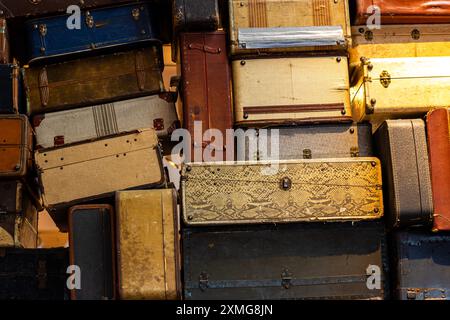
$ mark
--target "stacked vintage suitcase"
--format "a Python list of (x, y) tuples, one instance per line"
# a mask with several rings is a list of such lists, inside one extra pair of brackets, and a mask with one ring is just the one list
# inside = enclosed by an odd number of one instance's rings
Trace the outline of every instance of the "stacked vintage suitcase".
[[(401, 0), (176, 0), (168, 1), (86, 0), (73, 7), (70, 0), (18, 1), (4, 0), (0, 7), (0, 231), (0, 298), (17, 299), (364, 299), (398, 299), (448, 299), (450, 250), (450, 165), (450, 96), (447, 89), (450, 79), (450, 1), (409, 1), (406, 7)], [(171, 83), (178, 88), (184, 129), (171, 138), (183, 136), (183, 162), (179, 176), (164, 171), (161, 146), (177, 127), (176, 93), (167, 91), (163, 84), (162, 43), (170, 40), (180, 74)], [(69, 248), (38, 249), (38, 211), (45, 208), (69, 235)], [(172, 37), (167, 36), (166, 21), (172, 21)], [(382, 28), (372, 28), (379, 17)]]

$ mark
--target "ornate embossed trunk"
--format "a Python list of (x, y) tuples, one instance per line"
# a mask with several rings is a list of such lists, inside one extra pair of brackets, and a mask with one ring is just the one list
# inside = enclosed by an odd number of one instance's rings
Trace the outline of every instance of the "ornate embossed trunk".
[(334, 221), (376, 219), (383, 215), (383, 206), (381, 168), (379, 160), (375, 158), (363, 158), (353, 159), (342, 159), (310, 160), (297, 160), (267, 163), (263, 162), (245, 162), (215, 164), (211, 163), (199, 164), (186, 164), (182, 169), (182, 195), (183, 217), (187, 225), (206, 225), (276, 223), (304, 221)]

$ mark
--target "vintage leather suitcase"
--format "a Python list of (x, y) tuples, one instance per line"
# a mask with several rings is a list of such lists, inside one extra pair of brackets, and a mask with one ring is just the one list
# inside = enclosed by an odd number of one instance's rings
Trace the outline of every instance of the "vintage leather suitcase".
[(0, 248), (10, 247), (25, 248), (36, 248), (38, 244), (38, 213), (36, 208), (31, 201), (29, 196), (25, 192), (21, 196), (21, 210), (19, 213), (13, 212), (8, 212), (6, 213), (0, 212)]
[(157, 93), (163, 92), (161, 47), (158, 45), (149, 47), (101, 56), (91, 57), (38, 67), (36, 66), (26, 69), (25, 78), (29, 102), (32, 113), (44, 113), (91, 105), (106, 103)]
[(151, 41), (158, 41), (157, 20), (157, 9), (149, 4), (143, 3), (90, 10), (81, 12), (81, 18), (82, 23), (80, 30), (68, 29), (67, 22), (71, 14), (33, 19), (26, 22), (26, 27), (29, 63), (44, 59), (103, 49), (113, 46), (116, 51), (117, 47)]
[(69, 220), (69, 233), (70, 265), (78, 265), (82, 271), (81, 284), (81, 289), (75, 289), (71, 290), (71, 300), (109, 300), (115, 298), (116, 282), (115, 263), (115, 240), (114, 211), (113, 207), (106, 205), (86, 205), (71, 207), (68, 214)]
[(432, 192), (429, 165), (429, 161), (424, 120), (419, 119), (411, 120), (388, 120), (382, 124), (375, 134), (375, 142), (377, 153), (381, 161), (383, 169), (383, 178), (385, 189), (385, 200), (390, 227), (401, 227), (415, 225), (430, 225), (433, 219)]
[(35, 154), (35, 160), (42, 188), (44, 205), (52, 211), (62, 207), (66, 208), (90, 200), (99, 199), (113, 195), (115, 191), (126, 189), (142, 187), (146, 188), (160, 186), (166, 181), (163, 173), (161, 156), (158, 144), (158, 139), (153, 128), (144, 130), (79, 144), (67, 145), (59, 148), (38, 150)]
[(24, 115), (0, 115), (0, 178), (24, 178), (31, 166), (31, 162), (33, 145), (33, 137), (32, 130), (27, 117)]
[[(231, 96), (231, 72), (226, 49), (226, 33), (222, 31), (204, 33), (184, 33), (180, 34), (182, 80), (181, 87), (184, 117), (183, 127), (189, 131), (194, 141), (194, 121), (202, 121), (202, 135), (209, 129), (215, 129), (220, 131), (225, 138), (226, 130), (233, 128), (233, 118)], [(214, 155), (216, 160), (224, 158), (224, 146), (212, 143), (211, 137), (206, 137), (202, 142), (199, 136), (194, 142), (194, 149), (213, 145), (216, 149)]]
[(0, 86), (2, 93), (0, 96), (0, 114), (13, 114), (22, 113), (27, 114), (27, 109), (26, 102), (24, 98), (23, 81), (23, 70), (16, 64), (0, 64)]
[(383, 215), (383, 200), (380, 161), (376, 158), (349, 158), (347, 159), (301, 160), (262, 162), (191, 163), (183, 166), (181, 174), (182, 206), (185, 223), (191, 225), (249, 224), (323, 221), (333, 221), (377, 219)]
[(375, 12), (369, 7), (373, 6), (377, 6), (381, 15), (381, 24), (385, 25), (400, 24), (416, 24), (439, 23), (450, 23), (450, 1), (446, 0), (362, 0), (356, 0), (355, 5), (355, 14), (354, 25), (366, 25), (368, 18)]
[(401, 300), (450, 300), (450, 286), (448, 280), (450, 276), (450, 236), (444, 233), (436, 234), (415, 230), (410, 230), (395, 233), (393, 248), (391, 254), (395, 263), (393, 263), (394, 269), (394, 297)]
[(10, 50), (6, 19), (0, 17), (0, 63), (2, 64), (6, 64), (10, 62), (10, 55), (9, 50)]
[(374, 58), (424, 57), (429, 56), (450, 56), (450, 47), (448, 43), (450, 40), (450, 24), (432, 24), (430, 25), (383, 25), (381, 29), (371, 29), (365, 26), (358, 26), (352, 27), (352, 46), (349, 50), (350, 56), (350, 64), (358, 63), (361, 57)]
[(374, 120), (411, 117), (418, 117), (422, 116), (431, 109), (450, 105), (450, 92), (448, 88), (450, 84), (450, 57), (429, 57), (413, 58), (387, 58), (363, 59), (359, 66), (353, 70), (352, 79), (352, 101), (353, 113), (355, 121), (366, 120)]
[(17, 300), (63, 300), (67, 297), (66, 288), (66, 280), (68, 276), (66, 272), (69, 262), (68, 249), (64, 248), (57, 248), (55, 249), (0, 249), (0, 299)]
[(333, 51), (337, 50), (342, 51), (346, 50), (351, 40), (348, 0), (289, 0), (281, 2), (277, 0), (229, 0), (231, 55), (257, 55), (264, 53), (298, 51)]
[[(340, 223), (334, 224), (299, 224), (277, 225), (194, 228), (185, 228), (183, 233), (184, 271), (184, 298), (188, 300), (205, 300), (250, 299), (254, 300), (277, 299), (383, 299), (387, 293), (387, 282), (384, 275), (387, 268), (384, 228), (381, 223), (370, 222), (363, 224)], [(370, 267), (379, 271), (380, 280), (379, 287), (372, 290), (368, 289)]]
[(243, 157), (238, 151), (238, 160), (268, 160), (278, 155), (279, 160), (312, 159), (337, 158), (360, 157), (369, 157), (373, 156), (372, 142), (372, 127), (370, 123), (350, 124), (328, 124), (291, 127), (276, 127), (265, 129), (255, 129), (255, 134), (247, 134)]
[(152, 126), (160, 138), (167, 137), (172, 131), (178, 127), (178, 121), (175, 106), (173, 99), (169, 93), (149, 96), (78, 109), (62, 111), (38, 115), (33, 118), (33, 124), (36, 135), (36, 148), (47, 148), (108, 136)]
[(439, 230), (450, 231), (450, 168), (450, 111), (447, 109), (438, 109), (430, 112), (427, 116), (427, 136), (430, 162), (431, 178), (433, 194), (434, 216), (434, 230), (437, 231)]
[(182, 0), (172, 0), (172, 10), (174, 35), (181, 31), (213, 31), (218, 29), (220, 21), (219, 6), (218, 0), (192, 0), (188, 1)]
[(119, 283), (119, 294), (121, 299), (148, 300), (172, 300), (179, 299), (181, 295), (179, 245), (179, 233), (175, 190), (170, 189), (131, 191), (116, 192), (118, 269)]
[(293, 57), (262, 59), (238, 60), (232, 62), (234, 94), (234, 104), (236, 124), (244, 126), (307, 122), (352, 122), (349, 91), (349, 79), (347, 58), (342, 56), (328, 56), (326, 57)]

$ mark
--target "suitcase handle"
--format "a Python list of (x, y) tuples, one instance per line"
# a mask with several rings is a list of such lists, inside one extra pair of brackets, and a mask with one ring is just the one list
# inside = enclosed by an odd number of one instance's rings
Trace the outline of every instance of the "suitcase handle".
[(192, 43), (188, 45), (188, 48), (191, 50), (199, 50), (207, 53), (214, 54), (219, 54), (222, 52), (221, 48), (214, 48), (209, 46), (198, 44)]

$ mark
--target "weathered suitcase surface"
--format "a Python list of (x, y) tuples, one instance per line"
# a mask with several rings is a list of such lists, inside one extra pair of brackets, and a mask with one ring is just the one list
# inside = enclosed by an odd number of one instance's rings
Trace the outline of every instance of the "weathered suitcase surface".
[(448, 280), (450, 276), (450, 236), (444, 233), (436, 234), (429, 232), (415, 231), (412, 230), (408, 231), (402, 231), (395, 234), (393, 249), (391, 253), (395, 261), (395, 280), (394, 297), (401, 300), (450, 300), (450, 286)]
[(87, 9), (95, 7), (121, 4), (126, 3), (133, 3), (142, 2), (139, 0), (47, 0), (43, 1), (37, 0), (22, 1), (10, 0), (2, 0), (0, 4), (1, 15), (9, 18), (20, 17), (41, 16), (62, 13), (66, 13), (69, 6), (76, 5), (83, 9)]
[(431, 176), (433, 194), (434, 216), (434, 229), (449, 231), (450, 227), (450, 160), (450, 110), (446, 109), (438, 109), (430, 112), (427, 116), (427, 135), (429, 152)]
[(9, 41), (8, 36), (6, 19), (0, 17), (0, 62), (1, 64), (5, 64), (9, 63), (9, 55), (10, 57), (9, 50), (10, 50), (9, 45)]
[(161, 185), (165, 182), (162, 166), (162, 162), (156, 134), (152, 128), (137, 132), (129, 133), (109, 138), (96, 140), (91, 142), (69, 145), (53, 149), (43, 149), (36, 151), (35, 158), (43, 193), (44, 204), (50, 209), (56, 210), (61, 206), (70, 206), (89, 200), (99, 199), (111, 195), (116, 191), (126, 189), (141, 187), (153, 187)]
[[(183, 33), (180, 35), (181, 51), (182, 85), (181, 92), (182, 90), (184, 118), (184, 123), (183, 127), (189, 130), (192, 138), (194, 138), (194, 124), (197, 120), (202, 122), (202, 136), (209, 129), (219, 130), (225, 138), (226, 130), (233, 128), (233, 118), (231, 96), (231, 72), (228, 60), (226, 46), (226, 33), (222, 31), (208, 33)], [(211, 141), (211, 137), (204, 137), (206, 141), (198, 144), (198, 136), (194, 148), (204, 148), (211, 143), (216, 149), (214, 155), (216, 159), (223, 159), (224, 154), (222, 145), (215, 144)]]
[(381, 29), (371, 29), (365, 26), (358, 26), (352, 27), (352, 46), (349, 50), (350, 54), (350, 64), (359, 62), (361, 57), (374, 58), (422, 57), (431, 56), (450, 56), (450, 47), (448, 43), (450, 40), (450, 24), (433, 24), (431, 25), (383, 25)]
[[(384, 272), (387, 268), (384, 229), (381, 223), (372, 222), (364, 224), (307, 224), (271, 225), (218, 228), (186, 228), (183, 232), (184, 274), (184, 298), (189, 300), (250, 299), (383, 299), (387, 291)], [(369, 269), (378, 267), (380, 272), (380, 288), (370, 290)]]
[(157, 25), (156, 8), (148, 4), (132, 4), (122, 6), (90, 10), (81, 12), (81, 21), (85, 22), (78, 30), (68, 29), (68, 20), (71, 14), (33, 19), (26, 22), (26, 28), (29, 53), (29, 63), (46, 58), (103, 49), (112, 46), (116, 48), (120, 46), (136, 44), (141, 42), (156, 41), (158, 36)]
[(112, 102), (161, 92), (163, 91), (161, 46), (157, 45), (150, 47), (101, 56), (91, 57), (38, 67), (37, 66), (26, 69), (25, 77), (29, 102), (32, 113), (42, 113), (79, 107)]
[(272, 124), (307, 122), (352, 122), (352, 114), (350, 104), (348, 67), (347, 58), (342, 56), (308, 57), (237, 60), (232, 62), (233, 75), (235, 119), (238, 125), (248, 126)]
[(167, 137), (178, 125), (178, 120), (174, 102), (168, 93), (163, 94), (143, 97), (100, 105), (95, 106), (38, 115), (33, 118), (33, 124), (36, 135), (36, 148), (48, 148), (117, 134), (145, 128), (152, 125), (159, 137)]
[(348, 0), (289, 0), (281, 2), (277, 0), (229, 0), (230, 19), (231, 55), (258, 55), (262, 53), (273, 52), (327, 50), (345, 50), (351, 40)]
[(66, 272), (69, 262), (68, 249), (61, 248), (55, 249), (4, 249), (0, 250), (0, 299), (17, 300), (64, 300), (66, 297), (66, 280), (68, 276)]
[(114, 209), (108, 205), (85, 205), (72, 207), (69, 211), (69, 233), (70, 265), (77, 265), (82, 270), (81, 285), (81, 289), (75, 289), (71, 290), (71, 300), (107, 300), (115, 298), (115, 245)]
[(0, 215), (3, 213), (20, 213), (22, 210), (22, 193), (24, 189), (21, 181), (17, 180), (4, 180), (0, 182)]
[(256, 134), (247, 134), (244, 152), (244, 156), (240, 155), (238, 149), (238, 160), (269, 160), (277, 155), (279, 160), (312, 159), (360, 157), (369, 157), (373, 156), (372, 143), (372, 128), (370, 123), (351, 124), (330, 124), (290, 127), (277, 127), (266, 129), (256, 129)]
[(416, 24), (439, 23), (450, 23), (450, 1), (446, 0), (388, 0), (356, 0), (354, 25), (366, 25), (370, 16), (374, 15), (373, 5), (378, 7), (378, 13), (381, 14), (381, 23), (386, 25), (399, 24)]
[(0, 113), (3, 114), (26, 113), (23, 96), (23, 76), (22, 72), (23, 70), (19, 68), (17, 64), (0, 64), (0, 88), (2, 88), (2, 93), (0, 96)]
[(33, 145), (33, 139), (32, 130), (27, 117), (23, 115), (0, 115), (0, 178), (24, 178), (31, 165), (31, 161)]
[(383, 168), (383, 178), (385, 189), (385, 199), (390, 227), (400, 227), (414, 225), (428, 225), (432, 222), (433, 216), (432, 194), (425, 126), (424, 120), (419, 119), (412, 120), (388, 120), (382, 124), (375, 134), (375, 142), (377, 153), (380, 158)]
[(450, 92), (448, 88), (450, 84), (450, 57), (430, 57), (410, 58), (387, 58), (363, 59), (359, 66), (354, 71), (352, 75), (352, 101), (353, 113), (355, 121), (385, 119), (423, 116), (429, 109), (450, 106)]
[(332, 221), (376, 219), (383, 215), (383, 203), (381, 174), (381, 165), (377, 158), (300, 160), (262, 162), (194, 163), (183, 165), (181, 182), (183, 215), (186, 225), (202, 225), (273, 223), (305, 221)]
[(38, 236), (37, 232), (38, 228), (38, 213), (31, 201), (29, 197), (23, 194), (22, 201), (22, 210), (18, 213), (0, 213), (0, 248), (10, 247), (27, 248), (37, 248)]
[(182, 0), (172, 0), (174, 34), (181, 31), (213, 31), (219, 29), (219, 7), (218, 0), (192, 0), (188, 1)]
[(175, 191), (171, 189), (162, 190), (130, 191), (116, 192), (118, 268), (119, 282), (119, 294), (121, 299), (170, 300), (179, 299), (181, 294), (179, 251), (179, 234)]

